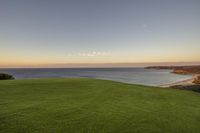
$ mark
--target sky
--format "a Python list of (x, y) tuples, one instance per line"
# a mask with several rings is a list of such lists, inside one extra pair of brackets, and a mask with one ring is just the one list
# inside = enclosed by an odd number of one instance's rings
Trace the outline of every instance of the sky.
[(179, 63), (188, 62), (193, 63), (200, 62), (200, 0), (0, 0), (0, 67), (61, 67), (65, 67), (70, 64), (87, 64), (95, 64), (95, 66), (106, 64), (126, 64), (157, 63), (171, 62), (174, 63), (181, 62)]

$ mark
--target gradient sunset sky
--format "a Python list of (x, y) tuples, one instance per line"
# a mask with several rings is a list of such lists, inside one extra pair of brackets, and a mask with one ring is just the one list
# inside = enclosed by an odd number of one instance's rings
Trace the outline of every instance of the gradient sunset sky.
[(34, 67), (55, 65), (57, 67), (67, 64), (94, 64), (119, 63), (141, 63), (164, 62), (200, 62), (200, 0), (0, 0), (0, 67)]

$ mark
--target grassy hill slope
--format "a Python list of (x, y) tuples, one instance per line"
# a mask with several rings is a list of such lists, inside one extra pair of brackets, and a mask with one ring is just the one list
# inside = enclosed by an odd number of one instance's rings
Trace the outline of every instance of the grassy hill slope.
[(148, 133), (200, 133), (200, 94), (193, 92), (180, 90), (166, 89), (136, 85), (125, 84), (116, 82), (93, 79), (33, 79), (29, 80), (0, 81), (0, 133), (80, 133)]

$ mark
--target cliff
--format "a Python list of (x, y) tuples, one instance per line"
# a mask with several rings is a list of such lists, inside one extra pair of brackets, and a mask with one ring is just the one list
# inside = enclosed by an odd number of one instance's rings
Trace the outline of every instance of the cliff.
[(200, 74), (200, 66), (151, 66), (149, 67), (145, 67), (148, 69), (168, 69), (172, 70), (172, 73), (181, 74)]

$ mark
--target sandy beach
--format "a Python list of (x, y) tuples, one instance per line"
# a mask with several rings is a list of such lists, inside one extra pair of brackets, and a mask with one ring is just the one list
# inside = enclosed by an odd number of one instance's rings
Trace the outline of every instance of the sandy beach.
[(186, 80), (184, 80), (182, 81), (169, 84), (165, 84), (160, 86), (161, 87), (165, 87), (168, 88), (166, 87), (180, 86), (190, 86), (195, 85), (197, 84), (193, 83), (194, 79), (199, 76), (199, 74), (195, 74), (194, 76), (193, 74), (193, 77)]

